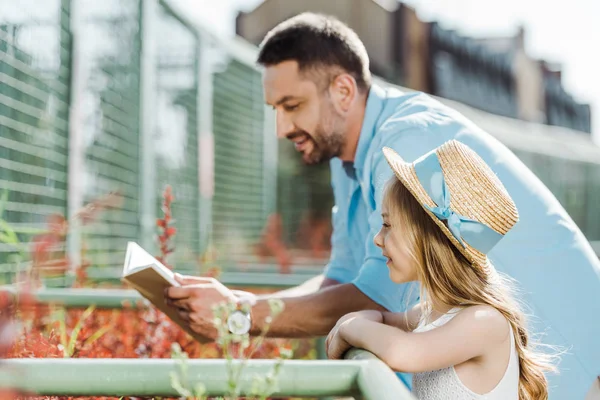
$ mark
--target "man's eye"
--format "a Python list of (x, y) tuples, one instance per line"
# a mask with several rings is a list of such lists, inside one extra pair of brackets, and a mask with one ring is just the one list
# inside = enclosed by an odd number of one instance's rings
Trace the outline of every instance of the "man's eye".
[(284, 109), (289, 112), (296, 110), (298, 107), (298, 105), (286, 105), (285, 104)]

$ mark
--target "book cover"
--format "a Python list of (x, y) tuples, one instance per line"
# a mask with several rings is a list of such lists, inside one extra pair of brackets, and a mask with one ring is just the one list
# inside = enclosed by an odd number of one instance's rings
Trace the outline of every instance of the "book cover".
[(174, 273), (136, 243), (134, 242), (129, 242), (127, 248), (122, 276), (121, 280), (138, 291), (141, 295), (152, 303), (157, 308), (183, 329), (195, 339), (202, 343), (208, 342), (207, 339), (193, 331), (184, 320), (183, 321), (179, 315), (176, 308), (168, 306), (165, 299), (164, 294), (165, 289), (172, 286), (181, 286), (175, 279)]

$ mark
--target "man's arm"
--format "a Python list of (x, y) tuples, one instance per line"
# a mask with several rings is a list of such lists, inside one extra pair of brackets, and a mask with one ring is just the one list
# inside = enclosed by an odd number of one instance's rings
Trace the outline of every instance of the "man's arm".
[(269, 295), (258, 297), (258, 301), (252, 310), (253, 328), (251, 334), (259, 334), (264, 326), (264, 320), (269, 313), (268, 298), (279, 298), (284, 301), (285, 307), (284, 312), (278, 316), (269, 329), (268, 336), (290, 337), (326, 335), (329, 331), (342, 316), (351, 312), (366, 309), (384, 310), (362, 293), (353, 284), (341, 284), (341, 282), (349, 282), (355, 277), (358, 267), (354, 258), (352, 246), (347, 234), (347, 220), (344, 212), (339, 212), (340, 208), (345, 209), (345, 195), (348, 191), (347, 182), (348, 178), (341, 165), (341, 160), (332, 160), (330, 168), (335, 205), (332, 209), (332, 230), (330, 260), (326, 266), (323, 274), (310, 280), (299, 286)]
[(350, 312), (367, 309), (384, 310), (363, 294), (352, 284), (340, 284), (302, 295), (292, 296), (278, 292), (259, 297), (246, 292), (232, 291), (214, 278), (183, 276), (176, 274), (175, 278), (182, 286), (165, 289), (165, 298), (168, 305), (177, 309), (180, 317), (196, 332), (208, 338), (215, 338), (217, 333), (214, 323), (213, 306), (222, 302), (231, 302), (246, 301), (246, 297), (254, 298), (252, 310), (252, 335), (259, 335), (265, 327), (265, 320), (270, 314), (269, 299), (281, 299), (285, 305), (284, 311), (274, 319), (267, 333), (271, 337), (307, 337), (327, 334), (340, 317)]
[(256, 304), (252, 309), (252, 335), (259, 335), (264, 327), (266, 318), (270, 313), (268, 298), (281, 298), (285, 305), (284, 311), (274, 319), (267, 333), (268, 337), (299, 337), (324, 336), (334, 327), (339, 318), (351, 312), (369, 309), (385, 311), (383, 307), (373, 301), (359, 290), (355, 285), (349, 283), (330, 286), (313, 293), (294, 297), (280, 297), (275, 294), (259, 298)]
[[(367, 309), (384, 310), (381, 306), (371, 300), (352, 284), (340, 284), (340, 282), (350, 282), (356, 275), (358, 268), (347, 233), (347, 221), (344, 212), (338, 212), (340, 202), (345, 210), (344, 197), (348, 190), (346, 173), (342, 168), (339, 160), (333, 160), (331, 169), (332, 183), (336, 205), (332, 210), (332, 223), (333, 227), (330, 260), (325, 269), (322, 279), (316, 290), (318, 278), (300, 286), (269, 295), (260, 297), (252, 309), (253, 328), (251, 334), (259, 334), (265, 326), (265, 319), (270, 314), (268, 298), (280, 298), (284, 303), (285, 309), (273, 322), (269, 330), (269, 336), (289, 337), (326, 335), (342, 315), (352, 312)], [(213, 338), (217, 335), (213, 323), (212, 306), (236, 295), (230, 295), (230, 291), (217, 281), (204, 278), (185, 277), (180, 280), (184, 287), (169, 288), (166, 292), (168, 304), (178, 309), (180, 317), (195, 331), (207, 337)]]
[(317, 291), (324, 288), (339, 284), (340, 282), (324, 276), (322, 273), (306, 281), (300, 285), (290, 288), (286, 289), (276, 292), (276, 296), (279, 298), (288, 297), (293, 297), (306, 295)]

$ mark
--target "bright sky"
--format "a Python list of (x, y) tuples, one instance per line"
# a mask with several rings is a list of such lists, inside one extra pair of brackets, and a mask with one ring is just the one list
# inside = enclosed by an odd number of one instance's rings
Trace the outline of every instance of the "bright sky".
[[(407, 0), (406, 3), (414, 7), (424, 21), (437, 20), (446, 28), (457, 29), (460, 33), (475, 37), (482, 36), (502, 36), (513, 35), (520, 23), (526, 27), (526, 46), (528, 54), (536, 58), (542, 58), (562, 65), (564, 86), (578, 101), (592, 103), (592, 127), (597, 143), (600, 143), (600, 51), (598, 51), (600, 40), (600, 25), (597, 21), (600, 16), (600, 0), (570, 0), (566, 2), (539, 0)], [(251, 10), (263, 0), (171, 0), (183, 11), (187, 12), (214, 32), (226, 36), (234, 35), (235, 30), (235, 17), (238, 10)]]

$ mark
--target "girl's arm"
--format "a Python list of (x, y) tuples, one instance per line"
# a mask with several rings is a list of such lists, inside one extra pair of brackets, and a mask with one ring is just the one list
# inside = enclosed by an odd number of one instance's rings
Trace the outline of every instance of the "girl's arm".
[(346, 321), (357, 317), (361, 318), (365, 318), (376, 322), (395, 327), (404, 331), (409, 332), (417, 327), (421, 314), (421, 307), (420, 303), (406, 312), (382, 312), (374, 310), (364, 310), (351, 313), (345, 315), (339, 319), (334, 329)]
[(339, 335), (352, 346), (370, 351), (395, 370), (410, 373), (436, 370), (456, 365), (485, 354), (490, 349), (503, 343), (509, 333), (509, 324), (502, 314), (491, 306), (472, 306), (462, 311), (443, 326), (421, 333), (408, 333), (390, 326), (359, 318), (351, 319), (342, 324), (339, 329)]
[(406, 332), (410, 332), (416, 328), (420, 319), (421, 315), (421, 303), (418, 303), (417, 305), (405, 312), (399, 312), (395, 313), (391, 312), (382, 312), (383, 319), (383, 323), (397, 328), (402, 330)]

